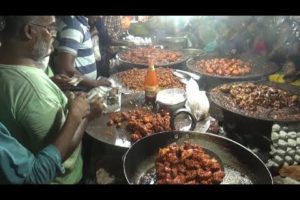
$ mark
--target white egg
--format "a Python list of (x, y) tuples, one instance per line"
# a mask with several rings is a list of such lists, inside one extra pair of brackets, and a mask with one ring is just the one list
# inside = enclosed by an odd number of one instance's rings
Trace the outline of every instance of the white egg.
[(283, 165), (284, 166), (289, 166), (289, 163), (288, 162), (284, 162)]
[(273, 161), (278, 164), (280, 165), (281, 164), (284, 162), (283, 158), (277, 155), (275, 157), (274, 155)]
[(275, 144), (271, 145), (270, 146), (271, 151), (274, 151), (275, 152), (277, 148), (273, 145)]
[(284, 139), (288, 138), (287, 137), (287, 133), (284, 131), (280, 131), (279, 134), (279, 138)]
[(290, 164), (294, 163), (293, 162), (293, 158), (290, 156), (286, 156), (285, 155), (284, 160)]
[(271, 135), (271, 139), (273, 142), (279, 139), (279, 134), (276, 132), (272, 132)]
[(287, 144), (289, 147), (296, 147), (297, 143), (296, 144), (296, 140), (292, 139), (288, 139)]
[(296, 137), (296, 132), (294, 131), (289, 132), (287, 134), (288, 138), (295, 139), (296, 139), (297, 135)]
[(294, 156), (296, 152), (295, 150), (291, 150), (287, 151), (287, 154), (293, 157), (294, 157)]
[(299, 163), (300, 161), (300, 155), (297, 154), (294, 156), (294, 160)]
[(268, 163), (265, 165), (269, 168), (274, 167), (279, 167), (279, 165), (272, 160), (268, 160)]
[(283, 157), (286, 153), (287, 152), (282, 149), (277, 149), (275, 153), (275, 154), (280, 156)]
[(284, 148), (288, 147), (287, 146), (287, 142), (282, 139), (279, 139), (278, 142), (279, 147)]
[(276, 155), (275, 154), (275, 151), (271, 151), (268, 153), (272, 156)]
[(283, 132), (284, 131), (288, 131), (289, 130), (287, 126), (283, 126), (285, 127), (282, 127)]
[(274, 124), (272, 127), (272, 131), (277, 132), (280, 130), (280, 125), (278, 124)]

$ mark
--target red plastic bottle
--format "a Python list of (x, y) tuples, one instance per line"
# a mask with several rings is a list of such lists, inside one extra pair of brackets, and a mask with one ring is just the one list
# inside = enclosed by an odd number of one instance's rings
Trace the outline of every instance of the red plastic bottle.
[(145, 102), (146, 104), (154, 106), (155, 105), (156, 97), (157, 93), (159, 89), (159, 85), (155, 69), (154, 65), (154, 61), (151, 59), (149, 59), (149, 65), (147, 73), (145, 77), (144, 85), (145, 91)]

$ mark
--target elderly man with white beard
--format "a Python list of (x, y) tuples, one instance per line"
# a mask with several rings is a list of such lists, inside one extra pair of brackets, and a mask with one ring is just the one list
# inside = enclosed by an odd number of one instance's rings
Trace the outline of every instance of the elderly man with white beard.
[[(2, 22), (0, 25), (0, 39), (1, 43), (0, 52), (0, 102), (1, 106), (0, 113), (0, 120), (15, 139), (31, 152), (36, 155), (56, 138), (60, 132), (61, 128), (66, 124), (66, 117), (68, 110), (67, 99), (64, 94), (44, 72), (40, 67), (41, 61), (48, 55), (54, 39), (56, 36), (56, 25), (54, 16), (2, 16)], [(82, 168), (81, 143), (68, 154), (65, 162), (63, 164), (65, 172), (55, 178), (54, 183), (60, 183), (69, 184), (78, 183), (82, 177)], [(80, 126), (81, 130), (77, 131), (69, 141), (71, 143), (75, 142), (79, 143), (86, 123)], [(102, 111), (91, 109), (91, 115), (99, 114)], [(72, 126), (72, 123), (68, 125)]]

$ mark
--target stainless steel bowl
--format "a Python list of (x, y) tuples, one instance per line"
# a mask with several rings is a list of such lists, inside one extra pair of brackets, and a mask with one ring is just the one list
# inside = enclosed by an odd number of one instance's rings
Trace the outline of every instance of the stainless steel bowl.
[(185, 90), (183, 89), (177, 88), (173, 88), (171, 89), (165, 89), (158, 92), (156, 99), (157, 104), (159, 108), (160, 109), (164, 109), (173, 113), (174, 112), (179, 109), (184, 107), (185, 106), (186, 98)]

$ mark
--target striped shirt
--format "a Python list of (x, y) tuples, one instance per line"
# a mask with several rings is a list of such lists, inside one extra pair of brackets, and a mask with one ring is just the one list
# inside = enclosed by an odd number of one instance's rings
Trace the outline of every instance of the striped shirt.
[(59, 20), (58, 27), (58, 32), (56, 40), (54, 46), (57, 52), (66, 52), (76, 56), (75, 61), (75, 65), (76, 69), (87, 77), (92, 79), (96, 79), (97, 73), (95, 57), (93, 51), (93, 46), (89, 29), (88, 20), (85, 16), (61, 16)]

